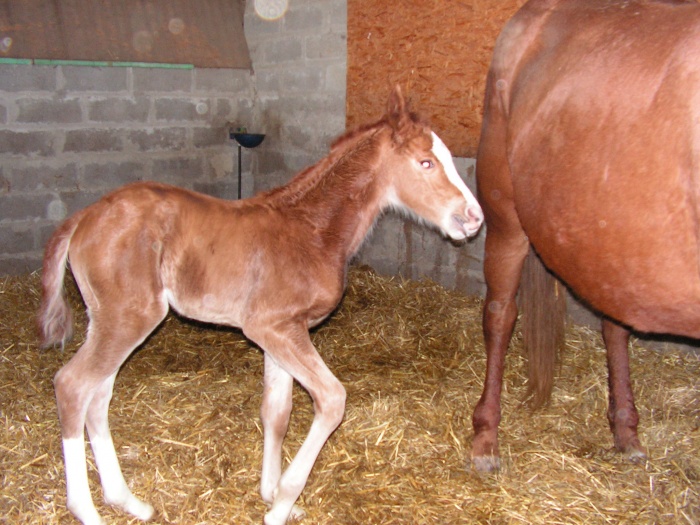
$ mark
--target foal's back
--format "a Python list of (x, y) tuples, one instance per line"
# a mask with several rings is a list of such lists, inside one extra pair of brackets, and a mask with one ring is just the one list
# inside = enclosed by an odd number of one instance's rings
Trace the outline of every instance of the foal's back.
[[(225, 308), (241, 296), (231, 286), (228, 305), (217, 305), (206, 295), (212, 290), (240, 280), (240, 276), (246, 274), (243, 248), (247, 239), (241, 234), (255, 209), (175, 187), (152, 182), (144, 182), (130, 185), (115, 191), (75, 216), (78, 223), (71, 241), (69, 255), (71, 266), (89, 308), (110, 302), (115, 308), (125, 301), (142, 301), (146, 295), (169, 303), (183, 314), (206, 321), (222, 321), (215, 312), (202, 316), (205, 309), (191, 303), (199, 296), (201, 305), (213, 307), (217, 311)], [(226, 316), (236, 317), (236, 312), (229, 311)], [(229, 324), (236, 319), (230, 318), (225, 320)]]
[(263, 301), (269, 309), (277, 302), (299, 305), (299, 309), (314, 308), (311, 303), (323, 294), (321, 311), (332, 308), (342, 292), (344, 265), (333, 264), (332, 254), (325, 252), (313, 238), (312, 225), (291, 206), (273, 205), (265, 195), (242, 201), (222, 200), (181, 188), (153, 182), (142, 182), (123, 187), (76, 215), (77, 227), (71, 241), (69, 254), (72, 268), (89, 308), (111, 302), (114, 308), (124, 308), (123, 301), (144, 301), (148, 295), (162, 304), (166, 303), (183, 315), (202, 321), (244, 327), (246, 317), (257, 311)]

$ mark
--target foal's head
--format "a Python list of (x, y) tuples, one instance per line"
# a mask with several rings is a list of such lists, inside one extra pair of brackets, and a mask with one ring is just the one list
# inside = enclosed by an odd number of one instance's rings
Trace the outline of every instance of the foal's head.
[(435, 226), (444, 234), (455, 240), (462, 240), (477, 233), (483, 221), (483, 213), (479, 204), (457, 172), (450, 151), (436, 134), (414, 114), (409, 111), (400, 90), (397, 86), (390, 98), (385, 120), (391, 131), (390, 145), (391, 153), (386, 156), (386, 173), (393, 174), (387, 179), (386, 205), (402, 211), (406, 211)]

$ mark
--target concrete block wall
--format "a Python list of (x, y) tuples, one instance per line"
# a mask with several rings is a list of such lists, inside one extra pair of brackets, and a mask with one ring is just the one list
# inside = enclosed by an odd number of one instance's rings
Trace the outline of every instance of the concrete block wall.
[(260, 147), (248, 153), (255, 159), (251, 171), (252, 180), (244, 182), (244, 187), (251, 193), (271, 188), (287, 182), (297, 172), (325, 156), (332, 140), (345, 131), (345, 84), (347, 64), (347, 11), (346, 0), (300, 0), (291, 2), (285, 15), (277, 20), (267, 21), (257, 17), (249, 1), (245, 19), (246, 36), (253, 64), (253, 82), (255, 93), (253, 104), (253, 130), (265, 133), (267, 137)]
[(248, 71), (202, 69), (155, 69), (145, 68), (0, 65), (0, 247), (0, 272), (6, 274), (21, 273), (39, 268), (44, 243), (58, 222), (71, 213), (93, 202), (113, 188), (137, 180), (158, 180), (221, 196), (233, 196), (237, 189), (233, 175), (236, 168), (234, 148), (228, 137), (228, 123), (250, 107), (251, 89)]

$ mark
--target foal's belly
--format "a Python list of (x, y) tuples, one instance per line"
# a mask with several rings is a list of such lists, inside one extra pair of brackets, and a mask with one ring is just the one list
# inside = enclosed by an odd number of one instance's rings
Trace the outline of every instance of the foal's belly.
[(167, 287), (164, 291), (165, 298), (170, 306), (179, 314), (191, 319), (203, 322), (208, 323), (230, 326), (238, 328), (242, 327), (242, 312), (240, 307), (234, 302), (222, 299), (219, 295), (211, 292), (202, 293), (200, 296), (191, 296), (183, 297)]

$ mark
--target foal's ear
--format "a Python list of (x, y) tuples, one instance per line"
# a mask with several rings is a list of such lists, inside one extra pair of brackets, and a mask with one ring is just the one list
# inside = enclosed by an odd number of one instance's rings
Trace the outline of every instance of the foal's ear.
[(406, 113), (406, 104), (399, 84), (396, 84), (390, 95), (387, 107), (387, 112), (390, 117), (397, 116)]
[(395, 142), (400, 145), (403, 141), (401, 134), (406, 127), (412, 123), (412, 119), (399, 85), (396, 84), (390, 96), (387, 107), (387, 119), (393, 130), (393, 137)]

